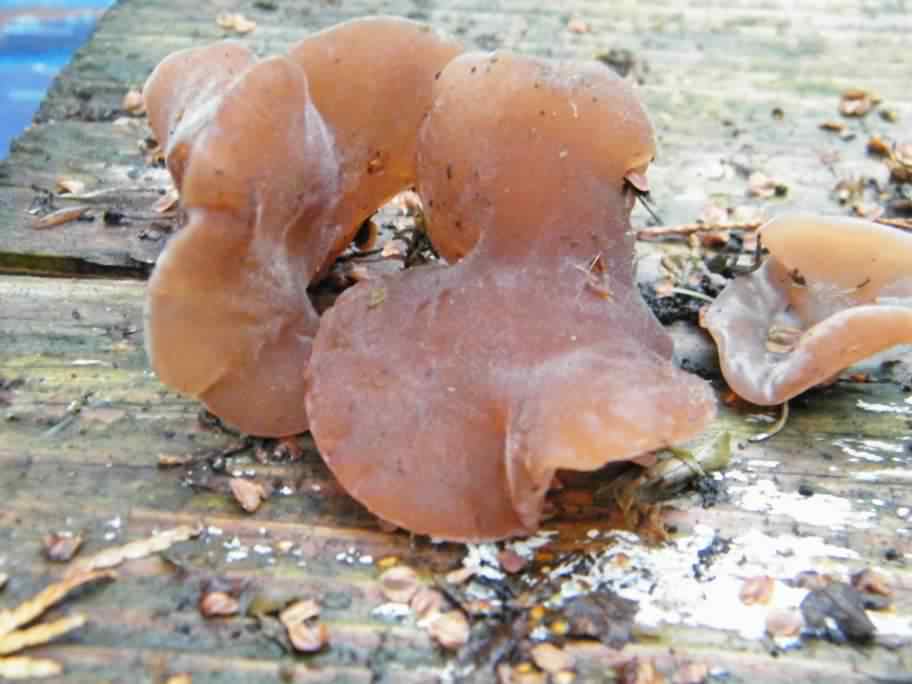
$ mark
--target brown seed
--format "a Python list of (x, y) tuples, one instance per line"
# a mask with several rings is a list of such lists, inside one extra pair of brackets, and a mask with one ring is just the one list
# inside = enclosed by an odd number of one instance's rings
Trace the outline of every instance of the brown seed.
[(417, 591), (420, 585), (417, 573), (411, 568), (407, 566), (394, 566), (380, 575), (381, 590), (388, 601), (400, 603), (408, 603)]
[(851, 585), (860, 592), (871, 593), (887, 597), (891, 597), (893, 593), (889, 580), (882, 574), (871, 568), (867, 568), (851, 576)]
[(797, 636), (800, 632), (803, 626), (803, 620), (801, 615), (798, 611), (790, 610), (774, 610), (768, 614), (766, 622), (766, 632), (772, 636), (791, 637)]
[(573, 658), (565, 650), (550, 643), (541, 643), (531, 649), (530, 654), (534, 663), (543, 671), (553, 674), (563, 670), (570, 670), (573, 666)]
[(280, 621), (288, 627), (294, 624), (301, 623), (316, 617), (320, 614), (320, 607), (314, 600), (310, 599), (296, 601), (282, 611), (279, 616)]
[(262, 484), (241, 478), (231, 478), (229, 485), (233, 495), (243, 509), (249, 513), (253, 513), (257, 511), (267, 496), (266, 491)]
[(236, 615), (239, 609), (239, 603), (237, 599), (224, 592), (215, 591), (203, 594), (199, 603), (199, 611), (205, 617), (220, 617)]
[(52, 532), (44, 537), (44, 551), (47, 559), (56, 562), (65, 562), (70, 561), (82, 545), (83, 540), (81, 536), (77, 534)]
[(741, 588), (739, 595), (740, 599), (745, 605), (764, 604), (768, 603), (774, 590), (775, 582), (770, 576), (757, 576), (745, 580)]
[(821, 123), (819, 127), (823, 130), (840, 133), (841, 133), (847, 128), (843, 122), (835, 121), (826, 121)]
[(320, 624), (312, 626), (305, 623), (298, 623), (287, 627), (289, 639), (297, 652), (312, 653), (321, 650), (329, 641), (330, 636), (329, 631), (325, 624)]
[(867, 152), (876, 156), (885, 157), (891, 155), (891, 148), (890, 144), (878, 135), (875, 135), (868, 140), (867, 145)]
[(429, 630), (430, 636), (446, 650), (456, 650), (460, 648), (467, 642), (469, 633), (469, 624), (464, 614), (460, 611), (455, 610), (440, 614), (431, 624)]

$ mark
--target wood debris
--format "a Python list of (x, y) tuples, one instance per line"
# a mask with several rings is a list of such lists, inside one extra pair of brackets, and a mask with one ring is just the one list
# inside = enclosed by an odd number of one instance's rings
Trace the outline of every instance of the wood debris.
[(45, 536), (43, 541), (45, 556), (50, 560), (56, 562), (67, 562), (71, 560), (77, 552), (83, 543), (83, 539), (80, 535), (67, 532), (52, 532)]
[(32, 222), (31, 227), (36, 230), (42, 230), (55, 227), (84, 218), (91, 207), (84, 205), (77, 206), (60, 209), (44, 215), (38, 218)]
[(232, 493), (243, 510), (249, 513), (254, 513), (259, 509), (263, 501), (270, 497), (271, 491), (261, 483), (243, 478), (234, 477), (229, 480), (229, 486)]
[(183, 542), (196, 537), (201, 533), (202, 527), (184, 525), (160, 532), (148, 538), (134, 541), (121, 546), (108, 548), (92, 556), (77, 561), (71, 565), (67, 573), (67, 577), (79, 576), (83, 573), (93, 570), (115, 567), (128, 560), (136, 560), (165, 550), (177, 543)]
[(229, 30), (242, 35), (252, 32), (257, 26), (256, 22), (248, 19), (243, 14), (237, 13), (223, 13), (216, 16), (216, 22), (218, 26), (224, 29)]

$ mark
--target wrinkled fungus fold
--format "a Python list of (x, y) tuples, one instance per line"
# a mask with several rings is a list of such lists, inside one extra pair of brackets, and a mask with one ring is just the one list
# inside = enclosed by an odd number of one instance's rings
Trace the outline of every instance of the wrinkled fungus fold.
[(288, 55), (257, 61), (247, 48), (232, 42), (181, 51), (166, 58), (151, 75), (144, 89), (151, 127), (161, 143), (186, 216), (186, 223), (165, 249), (150, 280), (147, 302), (148, 355), (163, 383), (202, 400), (213, 413), (247, 433), (283, 436), (308, 429), (305, 402), (308, 358), (319, 320), (306, 291), (351, 241), (361, 223), (389, 197), (415, 182), (414, 149), (418, 128), (429, 107), (434, 76), (461, 48), (420, 24), (396, 18), (370, 18), (351, 21), (309, 37), (295, 45)]
[(761, 405), (779, 404), (810, 388), (829, 381), (850, 365), (898, 344), (912, 342), (912, 308), (908, 307), (912, 296), (912, 236), (901, 230), (863, 220), (795, 213), (776, 217), (759, 229), (762, 242), (770, 254), (759, 269), (730, 283), (706, 312), (703, 323), (717, 343), (723, 375), (733, 391), (748, 401)]
[(547, 489), (557, 469), (591, 470), (696, 436), (715, 414), (715, 399), (707, 384), (673, 366), (671, 340), (645, 306), (633, 284), (633, 244), (628, 225), (633, 196), (624, 177), (643, 173), (655, 153), (652, 126), (630, 87), (599, 63), (561, 63), (498, 52), (462, 55), (448, 64), (434, 86), (434, 103), (418, 141), (418, 187), (436, 245), (453, 238), (451, 253), (466, 256), (451, 266), (431, 265), (364, 282), (346, 291), (324, 316), (314, 344), (307, 404), (313, 434), (322, 455), (344, 487), (378, 517), (410, 530), (452, 540), (496, 539), (536, 531)]

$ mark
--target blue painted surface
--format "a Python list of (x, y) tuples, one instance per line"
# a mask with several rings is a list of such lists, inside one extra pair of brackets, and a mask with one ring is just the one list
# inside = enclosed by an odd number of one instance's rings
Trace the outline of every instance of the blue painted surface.
[(99, 16), (112, 4), (112, 0), (0, 0), (0, 157), (5, 157), (11, 140), (27, 126), (55, 75), (69, 61), (73, 52), (88, 39)]

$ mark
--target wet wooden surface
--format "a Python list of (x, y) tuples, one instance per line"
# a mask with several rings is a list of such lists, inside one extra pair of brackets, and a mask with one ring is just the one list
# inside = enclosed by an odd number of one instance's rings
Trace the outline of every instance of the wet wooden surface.
[[(245, 514), (226, 490), (224, 475), (193, 468), (158, 469), (158, 456), (227, 450), (238, 438), (199, 424), (196, 405), (164, 389), (149, 371), (143, 350), (142, 283), (172, 225), (151, 208), (169, 185), (165, 172), (147, 166), (138, 144), (149, 133), (141, 116), (124, 118), (120, 101), (168, 51), (225, 37), (214, 18), (222, 11), (239, 11), (257, 21), (257, 30), (242, 39), (263, 55), (278, 51), (306, 33), (364, 13), (397, 13), (433, 23), (484, 49), (502, 46), (541, 54), (586, 57), (627, 49), (660, 136), (660, 154), (650, 180), (665, 223), (692, 222), (710, 200), (729, 207), (752, 206), (771, 214), (789, 206), (845, 214), (830, 192), (839, 179), (882, 174), (882, 163), (864, 155), (869, 134), (911, 140), (906, 40), (912, 21), (902, 2), (812, 2), (793, 10), (786, 2), (609, 3), (460, 2), (256, 2), (127, 0), (115, 6), (54, 86), (32, 126), (0, 166), (0, 572), (11, 576), (0, 603), (8, 608), (62, 575), (64, 568), (44, 560), (41, 540), (47, 532), (68, 530), (85, 535), (82, 556), (181, 524), (204, 524), (203, 535), (167, 553), (122, 565), (118, 581), (84, 593), (57, 613), (81, 609), (92, 621), (77, 634), (31, 652), (61, 660), (68, 670), (62, 681), (163, 682), (171, 673), (192, 672), (194, 681), (409, 682), (437, 681), (450, 659), (412, 619), (392, 623), (370, 612), (383, 601), (377, 581), (379, 559), (393, 555), (429, 576), (460, 565), (466, 548), (386, 533), (336, 485), (306, 436), (301, 460), (256, 462), (251, 449), (228, 461), (228, 470), (272, 482), (277, 491), (256, 514)], [(758, 530), (772, 537), (817, 537), (850, 557), (822, 556), (813, 568), (843, 577), (860, 567), (877, 566), (892, 579), (897, 635), (863, 647), (816, 640), (773, 658), (768, 644), (704, 624), (683, 624), (640, 635), (624, 652), (644, 659), (678, 657), (705, 663), (739, 682), (873, 681), (871, 676), (900, 677), (912, 671), (908, 633), (912, 628), (912, 489), (908, 383), (912, 370), (903, 356), (898, 366), (872, 366), (877, 383), (842, 382), (797, 400), (786, 430), (770, 442), (754, 444), (745, 439), (768, 425), (749, 407), (726, 408), (715, 430), (731, 432), (736, 445), (719, 504), (704, 509), (695, 493), (672, 498), (668, 521), (682, 538), (704, 524), (726, 539)], [(284, 653), (251, 616), (205, 620), (196, 608), (202, 582), (217, 576), (246, 580), (249, 592), (318, 599), (332, 636), (330, 648), (312, 657)], [(562, 552), (592, 548), (589, 531), (606, 529), (619, 518), (612, 508), (586, 504), (601, 483), (595, 478), (557, 496), (559, 516), (546, 527), (560, 532), (549, 548)], [(86, 203), (94, 219), (35, 232), (29, 210), (41, 205), (60, 177), (85, 181), (84, 200), (54, 198), (55, 207)], [(838, 119), (838, 95), (847, 87), (873, 88), (899, 116), (895, 124), (874, 115), (845, 122), (854, 140), (818, 129), (821, 121)], [(577, 681), (614, 681), (607, 648), (577, 644)], [(763, 200), (747, 196), (748, 171), (761, 171), (789, 186), (786, 196)], [(822, 496), (834, 497), (833, 517), (819, 516)], [(126, 215), (123, 225), (106, 225), (105, 210)], [(807, 514), (796, 502), (801, 487), (809, 492)], [(585, 33), (568, 30), (573, 18), (586, 23)]]

